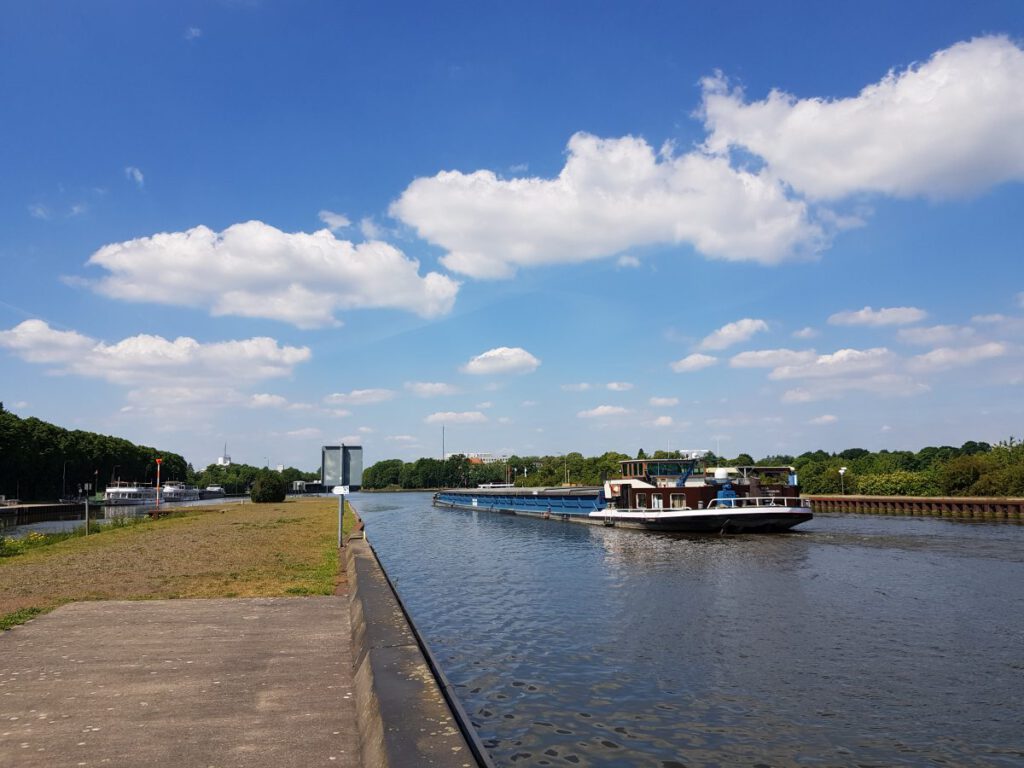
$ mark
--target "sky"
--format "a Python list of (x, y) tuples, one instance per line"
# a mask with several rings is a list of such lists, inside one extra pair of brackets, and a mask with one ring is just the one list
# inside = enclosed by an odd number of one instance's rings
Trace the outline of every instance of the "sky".
[(362, 444), (365, 464), (455, 452), (532, 455), (695, 449), (760, 456), (851, 448), (903, 450), (1024, 435), (1024, 5), (1019, 2), (436, 2), (15, 2), (0, 3), (0, 399), (14, 413), (178, 452), (199, 469), (227, 451), (237, 462), (315, 468), (321, 444)]

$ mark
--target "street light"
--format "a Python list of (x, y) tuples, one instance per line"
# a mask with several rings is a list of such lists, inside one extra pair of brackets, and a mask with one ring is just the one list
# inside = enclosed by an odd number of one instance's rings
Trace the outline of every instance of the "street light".
[(841, 491), (842, 495), (845, 495), (845, 491), (844, 476), (848, 468), (844, 466), (839, 468), (838, 472), (839, 472), (841, 480)]

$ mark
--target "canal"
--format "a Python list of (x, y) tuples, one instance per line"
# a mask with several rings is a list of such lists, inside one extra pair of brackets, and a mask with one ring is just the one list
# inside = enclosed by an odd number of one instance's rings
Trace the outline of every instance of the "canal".
[(431, 507), (428, 494), (356, 494), (350, 499), (366, 523), (367, 535), (496, 763), (501, 766), (886, 766), (903, 765), (1022, 766), (1024, 760), (1024, 526), (921, 518), (820, 515), (790, 535), (717, 537), (656, 534)]

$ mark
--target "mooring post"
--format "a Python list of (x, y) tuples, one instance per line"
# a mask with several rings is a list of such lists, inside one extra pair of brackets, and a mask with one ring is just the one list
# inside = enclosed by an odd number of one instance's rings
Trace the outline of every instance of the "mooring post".
[(339, 497), (338, 526), (338, 545), (339, 549), (344, 547), (343, 536), (343, 522), (345, 498), (345, 494), (340, 494)]

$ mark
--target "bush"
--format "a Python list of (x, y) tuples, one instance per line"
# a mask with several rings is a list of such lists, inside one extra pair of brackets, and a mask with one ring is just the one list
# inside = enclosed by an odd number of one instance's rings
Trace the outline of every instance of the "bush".
[(256, 475), (251, 491), (251, 500), (255, 503), (275, 503), (285, 501), (286, 487), (284, 480), (278, 473), (267, 470), (263, 470)]

